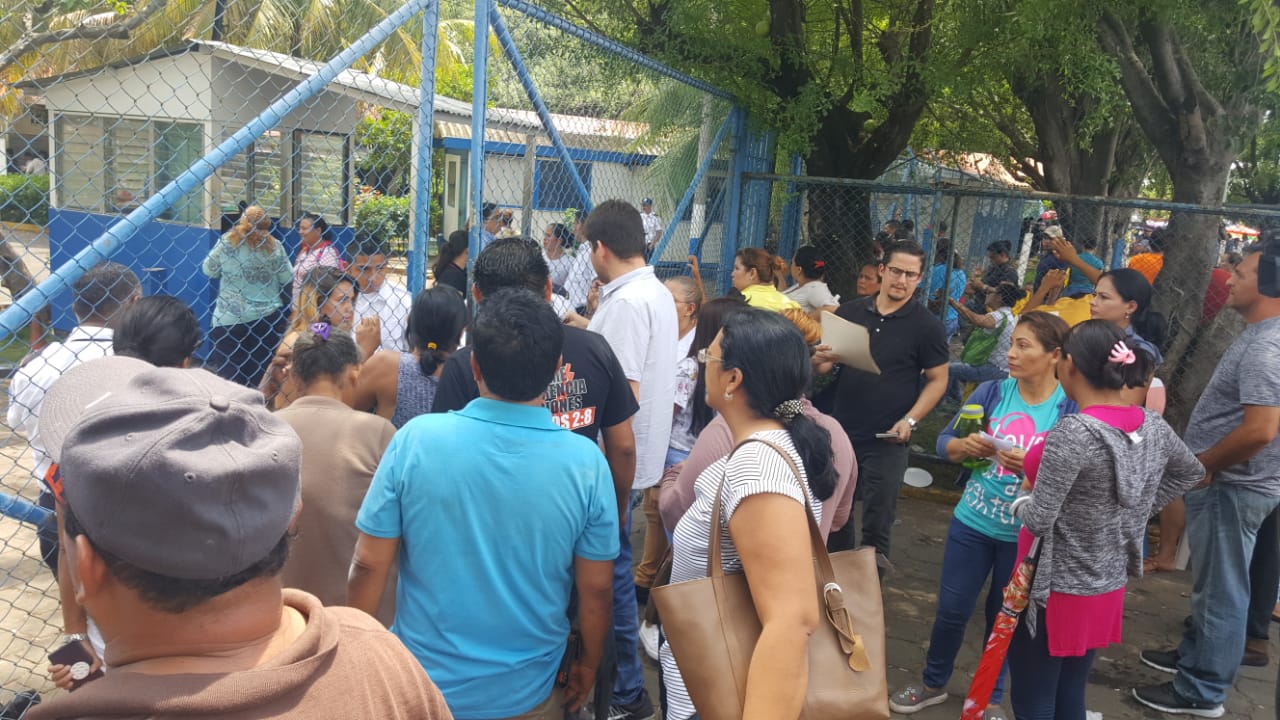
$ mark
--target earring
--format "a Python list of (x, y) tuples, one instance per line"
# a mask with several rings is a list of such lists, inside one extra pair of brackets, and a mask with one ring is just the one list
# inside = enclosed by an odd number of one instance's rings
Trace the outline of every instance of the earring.
[(724, 395), (724, 399), (727, 401), (732, 401), (732, 400), (734, 396), (732, 392), (725, 391)]

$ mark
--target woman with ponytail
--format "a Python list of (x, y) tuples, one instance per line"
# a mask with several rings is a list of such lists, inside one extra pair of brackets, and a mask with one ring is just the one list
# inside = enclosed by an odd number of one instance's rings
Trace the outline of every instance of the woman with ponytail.
[(1008, 655), (1014, 715), (1020, 720), (1046, 718), (1085, 719), (1085, 687), (1096, 650), (1120, 641), (1127, 577), (1142, 575), (1142, 543), (1148, 517), (1206, 477), (1204, 467), (1158, 414), (1130, 402), (1125, 389), (1141, 388), (1152, 374), (1153, 359), (1130, 344), (1131, 336), (1112, 322), (1091, 319), (1071, 329), (1056, 369), (1064, 392), (1081, 408), (1077, 414), (1062, 417), (1041, 443), (1028, 451), (1021, 466), (1033, 490), (1013, 502), (1009, 512), (1024, 524), (1019, 537), (1019, 559), (1029, 553), (1033, 536), (1040, 538), (1039, 565), (1030, 589), (1028, 612), (1014, 634)]
[[(282, 576), (287, 586), (303, 589), (331, 605), (346, 605), (346, 575), (358, 534), (354, 522), (374, 473), (396, 429), (384, 418), (354, 410), (349, 406), (361, 372), (362, 353), (349, 333), (325, 322), (315, 322), (300, 333), (294, 342), (290, 377), (297, 383), (299, 395), (289, 406), (277, 412), (294, 430), (302, 441), (301, 508), (295, 523), (296, 532)], [(378, 609), (377, 618), (387, 625), (394, 617), (394, 603), (389, 600)]]
[[(834, 494), (837, 478), (829, 434), (803, 412), (802, 396), (810, 379), (810, 351), (796, 327), (777, 313), (746, 309), (728, 315), (713, 343), (697, 355), (706, 376), (706, 399), (727, 423), (737, 446), (734, 451), (709, 467), (695, 482), (695, 501), (677, 525), (673, 536), (672, 583), (706, 577), (712, 528), (728, 528), (728, 542), (723, 543), (722, 560), (725, 572), (746, 574), (756, 607), (769, 609), (761, 615), (762, 629), (748, 670), (744, 717), (793, 718), (800, 714), (808, 678), (807, 639), (820, 620), (814, 597), (814, 572), (806, 512), (821, 517), (821, 502)], [(663, 715), (670, 720), (687, 720), (696, 714), (668, 645), (660, 650), (667, 702)], [(721, 517), (711, 517), (717, 490), (722, 498)]]
[(780, 292), (776, 286), (776, 282), (784, 277), (785, 265), (782, 259), (760, 248), (746, 248), (736, 253), (731, 279), (733, 287), (740, 292), (747, 304), (753, 307), (777, 312), (787, 308), (800, 307), (798, 303)]
[(445, 284), (418, 293), (410, 312), (406, 336), (411, 348), (410, 352), (381, 351), (373, 355), (365, 365), (355, 395), (354, 408), (374, 412), (390, 420), (397, 430), (414, 417), (430, 412), (434, 400), (437, 384), (446, 359), (459, 347), (467, 315), (465, 304), (460, 293)]

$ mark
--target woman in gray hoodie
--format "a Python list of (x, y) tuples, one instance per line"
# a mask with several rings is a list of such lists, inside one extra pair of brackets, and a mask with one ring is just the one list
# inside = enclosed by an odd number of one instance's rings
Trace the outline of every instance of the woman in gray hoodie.
[(1124, 332), (1111, 323), (1093, 319), (1075, 327), (1067, 338), (1057, 372), (1065, 393), (1080, 406), (1079, 414), (1064, 416), (1024, 461), (1024, 470), (1034, 490), (1014, 502), (1011, 510), (1023, 523), (1019, 553), (1025, 555), (1034, 536), (1041, 538), (1040, 557), (1026, 617), (1015, 633), (1009, 652), (1013, 710), (1017, 720), (1084, 720), (1086, 679), (1097, 649), (1120, 641), (1126, 579), (1142, 574), (1142, 539), (1148, 517), (1204, 478), (1204, 467), (1159, 415), (1124, 401), (1123, 390), (1144, 385), (1151, 372), (1151, 357), (1131, 347)]

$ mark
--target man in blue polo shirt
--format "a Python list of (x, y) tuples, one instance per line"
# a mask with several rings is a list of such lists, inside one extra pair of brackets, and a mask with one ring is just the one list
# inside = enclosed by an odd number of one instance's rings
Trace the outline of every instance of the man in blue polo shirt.
[[(371, 612), (377, 609), (390, 567), (399, 555), (397, 613), (392, 629), (429, 672), (458, 720), (520, 717), (557, 719), (581, 707), (595, 679), (611, 615), (613, 561), (619, 551), (618, 515), (609, 466), (595, 442), (559, 427), (543, 403), (543, 394), (560, 364), (564, 330), (549, 305), (526, 290), (503, 290), (485, 298), (470, 329), (473, 350), (470, 363), (481, 395), (457, 412), (419, 416), (400, 429), (385, 452), (356, 521), (360, 534), (353, 559), (348, 599), (350, 605)], [(555, 683), (569, 634), (568, 605), (576, 583), (582, 648), (562, 691)]]

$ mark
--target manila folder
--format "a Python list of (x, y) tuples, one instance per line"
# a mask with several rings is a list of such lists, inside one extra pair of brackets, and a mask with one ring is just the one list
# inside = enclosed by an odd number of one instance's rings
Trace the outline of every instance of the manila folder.
[(821, 316), (822, 342), (831, 347), (841, 363), (872, 374), (880, 374), (880, 370), (872, 357), (870, 345), (870, 336), (865, 326), (845, 320), (829, 312), (824, 311)]

